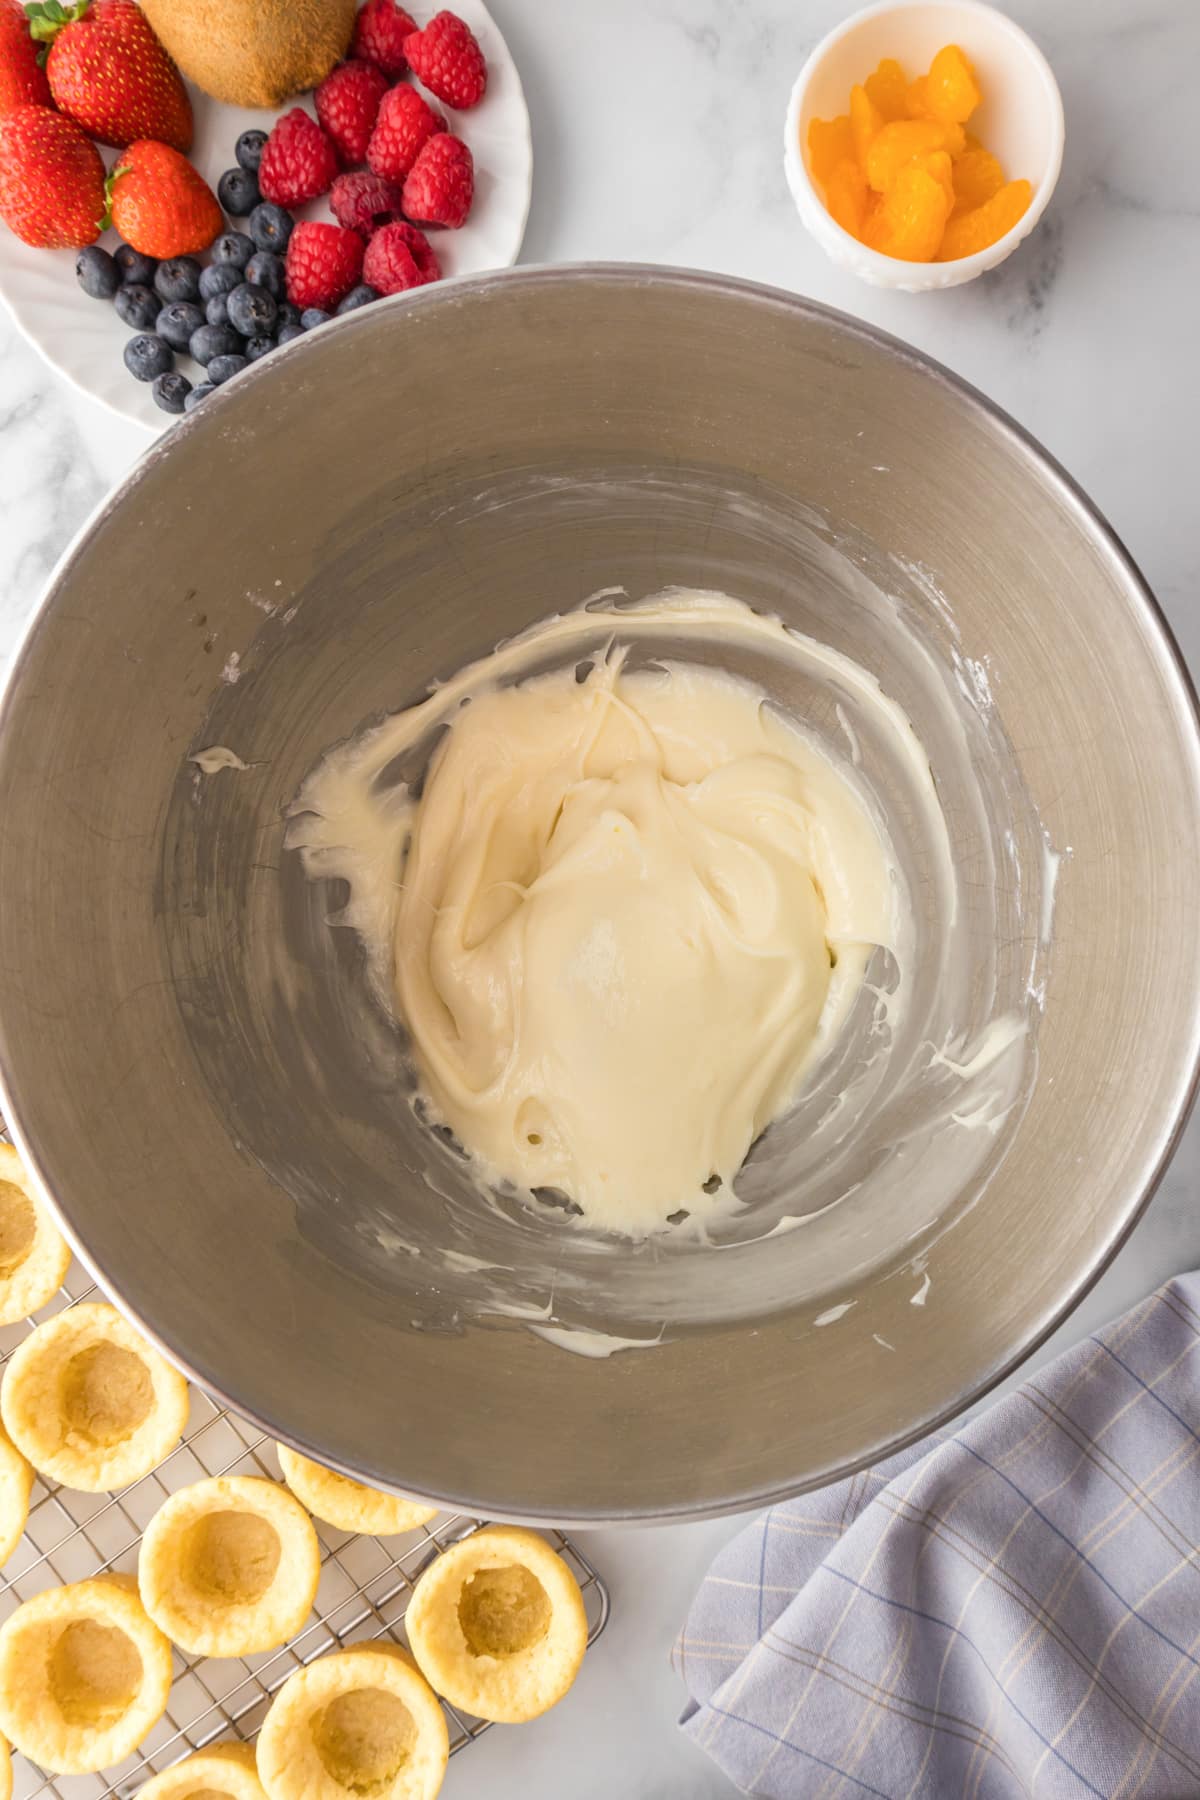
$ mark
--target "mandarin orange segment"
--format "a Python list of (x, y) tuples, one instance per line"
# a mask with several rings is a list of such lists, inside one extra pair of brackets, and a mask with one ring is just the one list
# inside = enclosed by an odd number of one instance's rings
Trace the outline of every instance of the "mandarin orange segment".
[(898, 170), (877, 211), (869, 215), (864, 226), (864, 242), (877, 251), (900, 260), (926, 262), (935, 258), (942, 240), (950, 205), (944, 186), (929, 170), (910, 161)]
[(968, 147), (953, 161), (953, 180), (955, 199), (954, 213), (958, 214), (981, 206), (998, 192), (1004, 182), (1003, 171), (997, 158), (988, 150), (969, 142)]
[(974, 254), (994, 244), (1017, 224), (1029, 206), (1032, 196), (1032, 187), (1026, 179), (1007, 182), (983, 204), (952, 219), (947, 223), (937, 255), (938, 261), (950, 261)]
[(867, 202), (862, 227), (857, 235), (863, 244), (874, 247), (874, 237), (878, 229), (876, 222), (884, 204), (883, 197), (867, 187)]
[(855, 158), (855, 144), (849, 115), (841, 115), (831, 121), (813, 119), (809, 125), (808, 146), (810, 168), (817, 180), (827, 183), (840, 162)]
[(927, 171), (938, 183), (946, 197), (948, 212), (952, 212), (955, 201), (952, 160), (947, 152), (938, 150), (916, 159), (919, 166)]
[(871, 188), (886, 194), (903, 165), (932, 152), (944, 151), (954, 155), (963, 149), (965, 141), (961, 126), (930, 120), (898, 120), (881, 126), (869, 147), (865, 172)]
[(906, 95), (905, 109), (908, 117), (912, 119), (929, 119), (934, 118), (928, 80), (927, 76), (920, 76), (909, 85)]
[(856, 156), (861, 170), (866, 174), (868, 152), (873, 141), (883, 127), (884, 121), (879, 110), (860, 83), (851, 88), (849, 113)]
[(863, 229), (869, 195), (868, 184), (856, 160), (845, 160), (834, 169), (826, 185), (826, 199), (828, 211), (835, 221), (852, 236), (859, 238)]
[(965, 123), (980, 104), (981, 94), (971, 63), (959, 46), (950, 43), (939, 50), (934, 57), (928, 74), (925, 97), (934, 116), (948, 122)]
[(1011, 231), (1029, 207), (1033, 195), (1028, 181), (1006, 182), (999, 160), (963, 128), (983, 99), (974, 68), (960, 45), (946, 44), (934, 55), (928, 73), (909, 83), (899, 62), (887, 57), (850, 94), (848, 113), (831, 120), (813, 120), (808, 129), (807, 147), (810, 171), (824, 189), (827, 209), (836, 223), (871, 249), (907, 261), (951, 261), (984, 250)]
[(901, 66), (895, 59), (885, 58), (863, 84), (866, 92), (885, 122), (904, 118), (906, 114), (907, 79)]

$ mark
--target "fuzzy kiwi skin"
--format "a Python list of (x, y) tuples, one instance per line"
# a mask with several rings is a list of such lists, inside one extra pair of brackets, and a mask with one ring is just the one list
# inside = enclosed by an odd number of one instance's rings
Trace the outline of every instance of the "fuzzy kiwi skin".
[(184, 74), (206, 93), (220, 101), (245, 107), (277, 107), (291, 96), (318, 84), (347, 51), (356, 14), (356, 0), (142, 0), (142, 8), (158, 37)]

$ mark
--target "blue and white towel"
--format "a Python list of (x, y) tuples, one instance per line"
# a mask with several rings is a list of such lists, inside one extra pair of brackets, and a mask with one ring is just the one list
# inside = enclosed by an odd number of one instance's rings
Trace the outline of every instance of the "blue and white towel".
[(1080, 1800), (1188, 1800), (1200, 1795), (1200, 1273), (1175, 1280), (1110, 1327), (1074, 1348), (952, 1436), (934, 1438), (849, 1481), (768, 1511), (720, 1553), (692, 1607), (674, 1656), (690, 1695), (683, 1728), (748, 1793), (782, 1800), (902, 1800)]

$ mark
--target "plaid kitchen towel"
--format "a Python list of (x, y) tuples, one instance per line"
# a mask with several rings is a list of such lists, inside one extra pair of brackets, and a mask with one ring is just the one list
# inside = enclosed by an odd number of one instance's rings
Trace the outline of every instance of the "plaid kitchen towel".
[(690, 1611), (674, 1657), (690, 1693), (683, 1729), (752, 1795), (827, 1800), (869, 1795), (885, 1800), (1180, 1799), (1200, 1796), (1200, 1273), (1173, 1281), (1105, 1331), (1077, 1346), (957, 1432), (924, 1443), (851, 1480), (768, 1511), (718, 1556)]

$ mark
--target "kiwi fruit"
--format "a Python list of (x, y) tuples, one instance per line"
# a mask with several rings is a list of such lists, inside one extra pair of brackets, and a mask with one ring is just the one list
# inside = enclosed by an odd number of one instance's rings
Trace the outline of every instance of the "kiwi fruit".
[(291, 96), (318, 84), (346, 52), (354, 25), (357, 0), (142, 0), (142, 7), (157, 36), (184, 74), (207, 94), (220, 101), (245, 107), (277, 107)]

